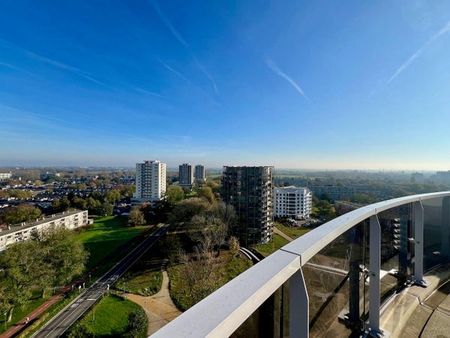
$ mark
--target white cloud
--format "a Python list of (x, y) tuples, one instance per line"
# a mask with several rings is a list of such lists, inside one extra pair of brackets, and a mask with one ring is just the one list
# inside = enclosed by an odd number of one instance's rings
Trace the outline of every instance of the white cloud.
[(277, 75), (284, 79), (302, 96), (308, 100), (309, 100), (301, 86), (293, 79), (279, 68), (279, 66), (272, 60), (268, 58), (266, 61), (267, 66)]
[(439, 38), (446, 33), (450, 31), (450, 21), (448, 21), (446, 25), (441, 29), (437, 32), (429, 39), (417, 50), (398, 68), (397, 69), (389, 79), (387, 82), (388, 84), (390, 83), (396, 78), (416, 60), (429, 46), (434, 41)]

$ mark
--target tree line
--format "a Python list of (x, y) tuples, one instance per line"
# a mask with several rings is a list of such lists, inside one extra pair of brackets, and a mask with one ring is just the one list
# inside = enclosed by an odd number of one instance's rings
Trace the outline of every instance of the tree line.
[(75, 234), (69, 230), (62, 228), (52, 228), (44, 231), (34, 231), (30, 240), (13, 244), (7, 247), (0, 255), (0, 313), (7, 313), (7, 321), (11, 320), (15, 308), (26, 305), (32, 298), (40, 297), (47, 298), (56, 288), (64, 286), (83, 273), (88, 256), (82, 243), (76, 239)]

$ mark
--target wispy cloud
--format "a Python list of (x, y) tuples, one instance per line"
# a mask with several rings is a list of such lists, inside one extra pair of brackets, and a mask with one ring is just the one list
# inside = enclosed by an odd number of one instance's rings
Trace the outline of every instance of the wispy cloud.
[(190, 80), (180, 72), (169, 65), (167, 63), (160, 61), (160, 62), (163, 66), (164, 67), (172, 73), (185, 81), (191, 84), (192, 84), (191, 80)]
[(269, 58), (267, 58), (266, 61), (267, 66), (277, 75), (284, 79), (285, 80), (302, 96), (306, 99), (309, 100), (304, 91), (298, 83), (287, 74), (281, 70), (277, 64), (272, 60)]
[(188, 44), (181, 35), (178, 31), (172, 24), (168, 18), (166, 17), (164, 13), (159, 6), (159, 5), (156, 0), (152, 0), (154, 1), (151, 1), (152, 5), (159, 17), (163, 22), (166, 27), (172, 34), (184, 47), (189, 48)]
[(396, 78), (416, 60), (429, 46), (430, 44), (439, 38), (446, 33), (450, 32), (450, 21), (448, 21), (446, 25), (432, 36), (417, 50), (397, 69), (389, 79), (387, 82), (388, 85), (390, 83)]
[(0, 62), (0, 67), (4, 67), (17, 71), (25, 73), (32, 76), (34, 76), (36, 75), (22, 68), (12, 65), (8, 63), (2, 62)]
[[(15, 48), (20, 50), (26, 55), (30, 58), (35, 60), (39, 62), (45, 63), (54, 67), (60, 69), (64, 71), (70, 72), (91, 82), (104, 87), (111, 90), (115, 90), (116, 89), (102, 81), (97, 79), (90, 74), (78, 68), (59, 61), (39, 54), (37, 53), (16, 45), (4, 39), (0, 39), (0, 42), (4, 43), (11, 48)], [(20, 69), (14, 66), (15, 65), (3, 64), (13, 68)]]
[(162, 99), (167, 99), (167, 97), (158, 93), (152, 91), (139, 87), (133, 87), (134, 90), (141, 93), (149, 95)]
[(192, 58), (194, 62), (197, 67), (209, 81), (215, 93), (218, 94), (218, 88), (216, 83), (212, 75), (208, 72), (206, 68), (198, 59), (192, 50), (190, 46), (180, 33), (174, 26), (161, 9), (157, 1), (155, 0), (151, 0), (151, 3), (156, 12), (158, 16), (166, 27), (171, 33), (174, 37), (188, 52)]

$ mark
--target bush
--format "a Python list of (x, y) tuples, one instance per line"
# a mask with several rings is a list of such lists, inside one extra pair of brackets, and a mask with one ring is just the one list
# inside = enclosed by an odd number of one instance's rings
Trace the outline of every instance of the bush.
[(147, 338), (148, 321), (145, 312), (141, 309), (138, 310), (133, 312), (129, 314), (128, 319), (128, 324), (126, 332), (122, 337), (131, 338)]

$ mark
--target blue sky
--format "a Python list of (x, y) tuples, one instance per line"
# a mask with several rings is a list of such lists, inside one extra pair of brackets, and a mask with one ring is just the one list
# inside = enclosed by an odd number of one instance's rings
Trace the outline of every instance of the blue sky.
[(203, 163), (211, 167), (234, 164), (268, 164), (283, 168), (450, 169), (450, 1), (280, 1), (143, 1), (134, 0), (82, 1), (39, 1), (5, 0), (0, 2), (0, 165), (108, 165), (131, 166), (144, 159), (160, 159), (172, 166), (182, 162)]

